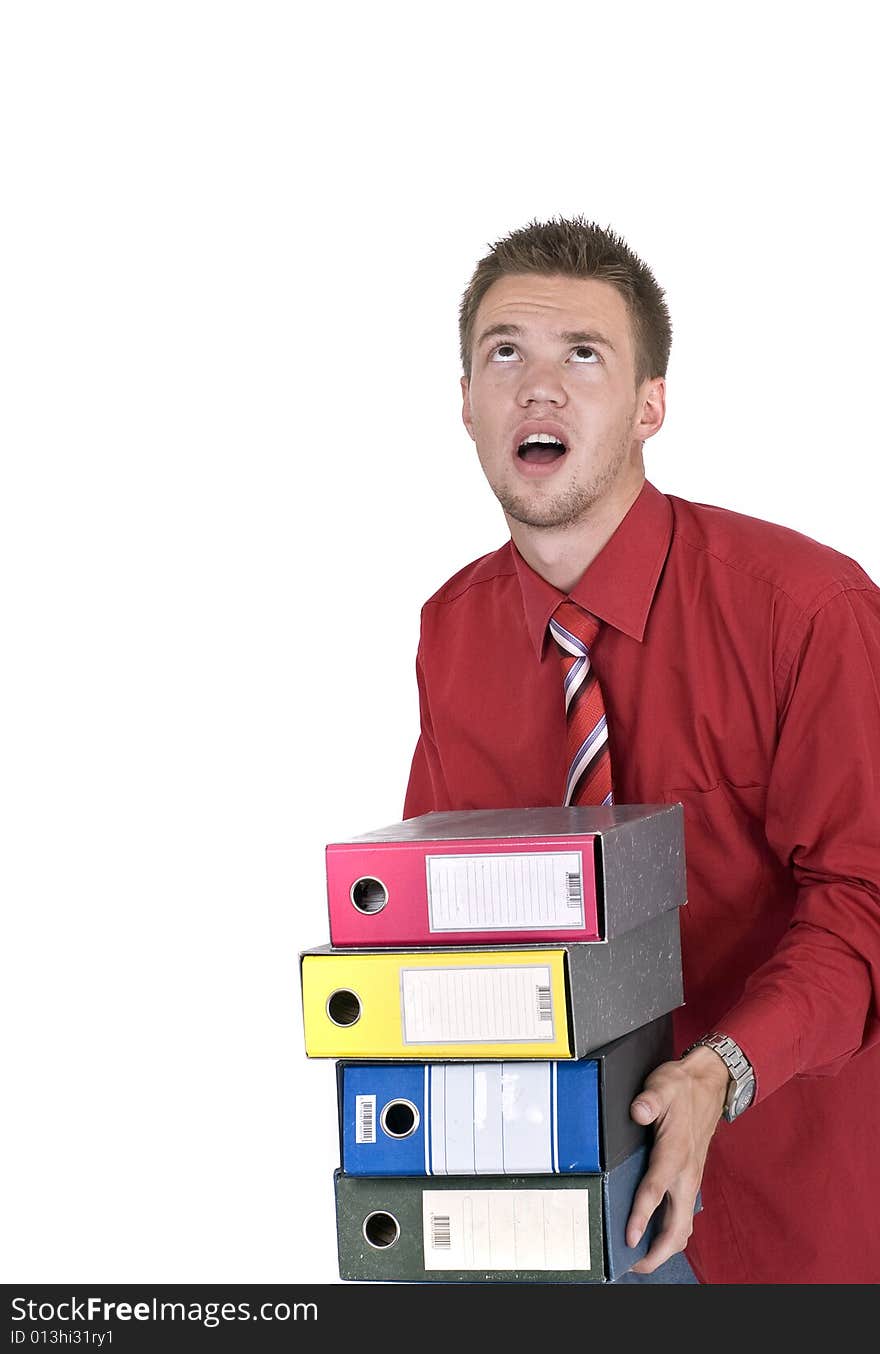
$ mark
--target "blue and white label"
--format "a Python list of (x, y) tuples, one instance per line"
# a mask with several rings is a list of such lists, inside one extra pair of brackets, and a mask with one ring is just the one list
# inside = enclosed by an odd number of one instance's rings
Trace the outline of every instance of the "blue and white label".
[(555, 1063), (441, 1064), (430, 1067), (431, 1174), (464, 1175), (532, 1173), (554, 1172), (554, 1131), (553, 1090)]

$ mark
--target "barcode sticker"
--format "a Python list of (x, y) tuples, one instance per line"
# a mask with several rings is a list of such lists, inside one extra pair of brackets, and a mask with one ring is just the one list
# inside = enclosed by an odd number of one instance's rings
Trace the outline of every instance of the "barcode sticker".
[(584, 1271), (590, 1270), (589, 1195), (585, 1189), (502, 1189), (492, 1190), (424, 1190), (422, 1195), (424, 1266), (426, 1270), (539, 1270)]
[(582, 858), (579, 852), (512, 853), (501, 854), (426, 856), (429, 929), (433, 932), (456, 931), (582, 929), (584, 925), (582, 875)]
[(355, 1135), (355, 1142), (368, 1144), (376, 1142), (376, 1095), (356, 1095), (355, 1100), (355, 1112), (356, 1116)]
[(404, 1044), (524, 1042), (554, 1040), (554, 1025), (550, 968), (545, 966), (519, 964), (511, 966), (402, 969), (400, 973)]

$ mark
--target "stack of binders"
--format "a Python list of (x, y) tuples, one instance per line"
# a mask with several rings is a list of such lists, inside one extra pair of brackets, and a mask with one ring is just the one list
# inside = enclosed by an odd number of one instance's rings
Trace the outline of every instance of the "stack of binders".
[(431, 813), (326, 848), (331, 943), (300, 956), (307, 1055), (337, 1058), (342, 1167), (335, 1175), (340, 1277), (377, 1281), (608, 1282), (619, 1277), (649, 1248), (651, 1227), (635, 1250), (625, 1246), (624, 1230), (650, 1145), (649, 1131), (632, 1122), (628, 1107), (651, 1069), (672, 1057), (671, 1011), (682, 1003), (678, 908), (686, 901), (682, 807), (667, 805), (552, 808)]

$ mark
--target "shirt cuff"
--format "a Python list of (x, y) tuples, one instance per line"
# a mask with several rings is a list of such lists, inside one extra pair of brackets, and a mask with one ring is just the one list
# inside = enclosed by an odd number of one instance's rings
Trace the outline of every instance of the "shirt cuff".
[(798, 1050), (799, 1042), (796, 1024), (786, 1003), (775, 996), (754, 994), (744, 998), (714, 1025), (714, 1029), (726, 1034), (738, 1044), (752, 1066), (756, 1082), (755, 1103), (764, 1099), (796, 1074), (799, 1068)]

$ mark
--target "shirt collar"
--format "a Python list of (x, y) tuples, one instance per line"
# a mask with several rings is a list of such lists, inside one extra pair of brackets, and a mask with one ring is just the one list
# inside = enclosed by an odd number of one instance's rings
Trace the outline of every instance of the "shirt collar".
[[(642, 643), (647, 620), (672, 537), (672, 510), (668, 499), (646, 480), (639, 495), (606, 544), (567, 596), (603, 621)], [(566, 595), (529, 567), (511, 540), (511, 549), (521, 588), (527, 628), (538, 658), (542, 659), (549, 620), (556, 607)]]

